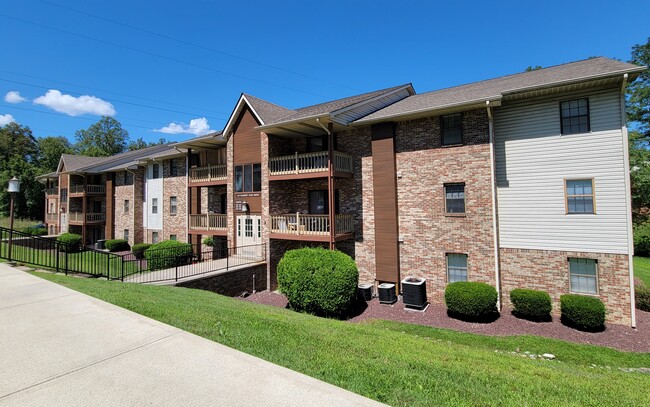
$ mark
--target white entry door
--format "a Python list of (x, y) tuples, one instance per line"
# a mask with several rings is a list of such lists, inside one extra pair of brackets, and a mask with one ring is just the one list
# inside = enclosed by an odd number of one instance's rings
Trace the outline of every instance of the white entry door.
[(67, 233), (68, 231), (68, 214), (66, 213), (61, 213), (60, 222), (60, 233)]
[(245, 256), (249, 256), (259, 258), (262, 252), (261, 247), (261, 216), (257, 215), (244, 215), (236, 217), (237, 243), (237, 254)]

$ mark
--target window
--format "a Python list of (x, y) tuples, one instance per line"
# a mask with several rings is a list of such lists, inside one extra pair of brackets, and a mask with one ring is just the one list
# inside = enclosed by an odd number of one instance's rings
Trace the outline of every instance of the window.
[(171, 159), (173, 160), (170, 160), (170, 176), (175, 177), (178, 175), (178, 167), (177, 162), (175, 159)]
[(589, 106), (588, 99), (584, 98), (575, 100), (565, 101), (560, 103), (561, 119), (561, 134), (572, 134), (590, 132)]
[(124, 229), (123, 234), (123, 239), (128, 241), (129, 237), (129, 229)]
[(441, 116), (441, 125), (442, 141), (442, 145), (451, 145), (462, 144), (462, 116), (461, 112), (456, 114)]
[(593, 259), (569, 258), (570, 287), (570, 291), (575, 293), (594, 294), (598, 294), (597, 285), (597, 260)]
[(169, 237), (169, 240), (173, 240), (176, 241), (177, 239), (177, 235), (173, 234), (172, 233)]
[(156, 198), (152, 198), (152, 214), (157, 214), (158, 212), (158, 199)]
[(159, 242), (159, 233), (157, 231), (153, 231), (155, 232), (152, 232), (152, 243), (155, 244)]
[(249, 164), (243, 165), (235, 166), (235, 192), (257, 192), (261, 191), (261, 164)]
[(160, 169), (159, 164), (153, 164), (152, 167), (152, 177), (153, 179), (157, 179), (160, 178)]
[(465, 187), (464, 183), (459, 183), (455, 184), (444, 184), (445, 194), (445, 212), (448, 214), (465, 214), (465, 193), (464, 189)]
[(123, 175), (124, 179), (124, 185), (129, 185), (133, 184), (133, 174), (128, 171), (124, 171)]
[(53, 202), (50, 202), (49, 205), (49, 209), (48, 213), (53, 214), (51, 213), (55, 213), (55, 206)]
[(61, 194), (61, 198), (60, 196), (62, 202), (66, 202), (68, 197), (68, 189), (66, 188), (62, 188), (60, 194)]
[(172, 196), (171, 198), (170, 196), (170, 214), (174, 215), (177, 214), (177, 198), (176, 196)]
[(578, 179), (574, 180), (565, 180), (566, 208), (566, 214), (595, 214), (595, 208), (593, 179)]
[(467, 281), (467, 254), (446, 254), (447, 262), (447, 277), (448, 283), (463, 281)]
[[(309, 214), (329, 214), (328, 190), (310, 190), (308, 196)], [(335, 213), (338, 214), (339, 212), (339, 191), (335, 189)]]
[(124, 200), (124, 213), (129, 213), (130, 207), (130, 201), (128, 200)]

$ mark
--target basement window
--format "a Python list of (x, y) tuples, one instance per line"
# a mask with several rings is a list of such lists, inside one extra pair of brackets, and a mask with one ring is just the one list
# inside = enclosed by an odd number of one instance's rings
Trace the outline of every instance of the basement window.
[(468, 280), (467, 273), (467, 254), (453, 254), (449, 253), (446, 255), (447, 265), (447, 277), (448, 283), (459, 282), (463, 282)]
[(595, 259), (573, 258), (569, 258), (570, 288), (570, 292), (574, 293), (589, 294), (598, 294), (597, 274), (597, 262)]

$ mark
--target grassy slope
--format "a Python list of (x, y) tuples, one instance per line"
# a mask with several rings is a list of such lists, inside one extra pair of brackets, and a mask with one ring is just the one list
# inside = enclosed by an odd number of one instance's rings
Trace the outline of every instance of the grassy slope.
[[(20, 219), (16, 218), (14, 220), (14, 230), (21, 230), (26, 227), (33, 226), (42, 222), (38, 220), (24, 219)], [(9, 228), (10, 220), (8, 217), (0, 217), (0, 227)]]
[(635, 276), (643, 281), (646, 285), (650, 286), (650, 258), (639, 257), (635, 256), (633, 260), (634, 266), (634, 272)]
[[(303, 315), (286, 310), (243, 302), (203, 291), (180, 288), (136, 285), (44, 274), (38, 274), (42, 277), (185, 330), (363, 395), (394, 405), (646, 405), (650, 375), (620, 372), (615, 369), (591, 368), (591, 364), (615, 367), (650, 367), (650, 354), (636, 354), (530, 336), (501, 338), (475, 335), (414, 325), (383, 321), (355, 324)], [(518, 348), (535, 353), (549, 352), (557, 355), (557, 361), (531, 360), (494, 351), (512, 351)]]

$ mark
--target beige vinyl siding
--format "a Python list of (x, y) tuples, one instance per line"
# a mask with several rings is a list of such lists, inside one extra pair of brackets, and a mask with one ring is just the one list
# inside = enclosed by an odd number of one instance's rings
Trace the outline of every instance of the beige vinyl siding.
[[(495, 110), (495, 139), (500, 245), (506, 248), (516, 248), (626, 254), (628, 250), (626, 221), (625, 178), (619, 89), (605, 89), (596, 91), (575, 93), (530, 102), (507, 104)], [(560, 135), (559, 101), (589, 97), (591, 133)], [(566, 214), (564, 179), (583, 179), (594, 178), (596, 214)]]

